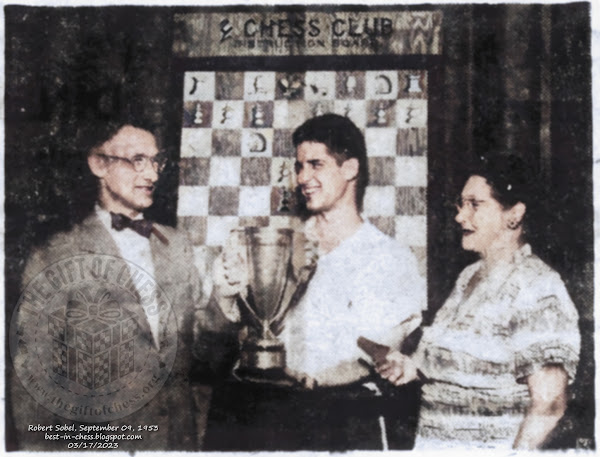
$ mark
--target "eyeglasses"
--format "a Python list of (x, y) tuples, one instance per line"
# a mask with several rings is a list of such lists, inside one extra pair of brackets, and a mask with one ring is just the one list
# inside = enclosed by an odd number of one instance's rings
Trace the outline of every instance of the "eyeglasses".
[(479, 200), (472, 198), (463, 199), (460, 197), (453, 203), (457, 211), (461, 211), (465, 207), (471, 211), (477, 211), (480, 205), (486, 202), (486, 200)]
[(103, 157), (107, 159), (118, 160), (125, 162), (131, 165), (136, 172), (140, 173), (144, 171), (150, 162), (154, 171), (157, 173), (161, 173), (164, 169), (166, 165), (167, 161), (167, 157), (163, 154), (158, 154), (152, 157), (140, 154), (135, 156), (131, 159), (123, 157), (103, 154), (101, 153), (96, 153), (96, 155)]

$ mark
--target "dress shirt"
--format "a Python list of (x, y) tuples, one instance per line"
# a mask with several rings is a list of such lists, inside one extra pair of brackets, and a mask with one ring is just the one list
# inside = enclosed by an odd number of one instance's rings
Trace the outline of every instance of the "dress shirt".
[[(155, 272), (149, 239), (128, 228), (118, 231), (112, 227), (110, 213), (96, 205), (96, 212), (99, 218), (106, 227), (117, 246), (122, 257), (133, 264), (139, 267), (154, 279)], [(149, 296), (154, 297), (149, 301), (144, 303), (143, 307), (149, 324), (156, 347), (159, 348), (160, 335), (158, 305), (154, 291), (149, 294), (147, 288), (143, 291), (137, 287), (143, 282), (133, 280), (140, 296)], [(142, 213), (133, 219), (139, 219), (143, 218)], [(134, 273), (130, 267), (130, 275)]]

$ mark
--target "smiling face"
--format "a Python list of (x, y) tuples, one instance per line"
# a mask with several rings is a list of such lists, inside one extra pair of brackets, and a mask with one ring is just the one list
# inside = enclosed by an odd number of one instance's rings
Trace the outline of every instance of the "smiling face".
[(159, 176), (150, 163), (141, 172), (136, 172), (131, 164), (126, 161), (112, 158), (117, 157), (131, 160), (137, 156), (155, 157), (159, 152), (154, 136), (148, 131), (128, 125), (123, 127), (110, 139), (101, 146), (98, 154), (102, 154), (106, 156), (92, 154), (88, 160), (91, 170), (101, 180), (100, 201), (105, 209), (112, 212), (125, 214), (130, 217), (134, 217), (153, 203), (153, 197), (154, 185)]
[(476, 252), (484, 256), (488, 252), (502, 247), (508, 230), (507, 225), (511, 215), (509, 210), (505, 210), (502, 206), (492, 195), (492, 189), (484, 178), (480, 176), (471, 176), (466, 183), (461, 194), (461, 204), (455, 219), (462, 227), (462, 245), (463, 249)]
[(349, 159), (338, 165), (335, 158), (330, 154), (326, 145), (322, 143), (306, 141), (298, 145), (295, 165), (298, 184), (306, 200), (307, 208), (314, 213), (326, 213), (336, 208), (349, 204), (356, 209), (355, 194), (356, 183), (355, 179), (358, 172), (358, 163), (356, 159)]

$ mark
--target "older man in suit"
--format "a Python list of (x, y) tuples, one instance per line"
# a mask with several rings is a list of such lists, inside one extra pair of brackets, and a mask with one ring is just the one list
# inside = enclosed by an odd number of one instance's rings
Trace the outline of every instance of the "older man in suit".
[[(149, 130), (128, 124), (117, 124), (108, 130), (108, 134), (89, 149), (87, 160), (90, 170), (98, 179), (99, 189), (97, 203), (92, 213), (69, 231), (56, 234), (42, 247), (33, 252), (26, 266), (22, 284), (25, 291), (33, 284), (46, 300), (40, 309), (52, 314), (35, 323), (26, 311), (28, 296), (31, 307), (35, 308), (34, 293), (26, 296), (13, 320), (19, 335), (12, 351), (15, 375), (11, 381), (12, 413), (21, 449), (47, 449), (54, 445), (45, 437), (27, 430), (31, 424), (51, 425), (76, 423), (76, 432), (81, 424), (115, 425), (119, 433), (138, 433), (144, 436), (141, 441), (116, 440), (119, 449), (169, 449), (194, 450), (198, 445), (195, 415), (206, 409), (206, 405), (195, 405), (189, 380), (192, 358), (194, 322), (202, 304), (200, 279), (194, 264), (191, 244), (180, 231), (145, 220), (142, 212), (152, 204), (155, 184), (166, 163), (154, 136)], [(46, 383), (55, 386), (52, 400), (40, 401), (38, 386)], [(58, 292), (64, 309), (52, 305)], [(66, 449), (70, 440), (57, 443), (56, 449)], [(28, 374), (36, 365), (43, 368), (32, 376)], [(48, 338), (49, 344), (39, 344), (42, 337)], [(28, 331), (38, 336), (27, 340)]]

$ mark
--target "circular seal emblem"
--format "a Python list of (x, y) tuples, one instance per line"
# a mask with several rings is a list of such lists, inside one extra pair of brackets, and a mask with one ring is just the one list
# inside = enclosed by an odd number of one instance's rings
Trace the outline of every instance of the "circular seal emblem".
[(25, 286), (13, 314), (9, 335), (11, 353), (15, 371), (22, 384), (38, 403), (57, 415), (82, 422), (104, 422), (122, 418), (134, 412), (146, 404), (159, 392), (169, 375), (174, 362), (177, 348), (177, 323), (167, 295), (150, 274), (123, 258), (98, 254), (85, 254), (67, 258), (46, 267)]

